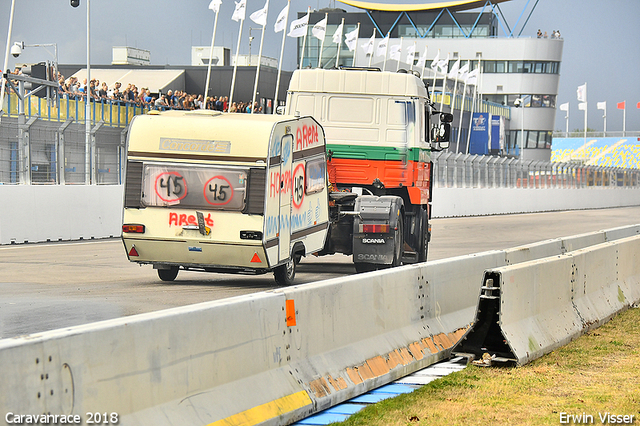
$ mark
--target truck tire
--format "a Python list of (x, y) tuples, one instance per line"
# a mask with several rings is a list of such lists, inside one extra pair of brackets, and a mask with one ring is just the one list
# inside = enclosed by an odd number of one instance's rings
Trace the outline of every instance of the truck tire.
[(357, 273), (362, 273), (369, 272), (377, 270), (379, 265), (374, 264), (370, 263), (356, 262), (358, 263), (354, 263), (355, 268)]
[(400, 266), (402, 259), (404, 244), (404, 227), (402, 214), (398, 219), (397, 228), (394, 232), (394, 252), (393, 261), (390, 266), (393, 267)]
[(274, 277), (277, 284), (281, 286), (289, 286), (293, 284), (295, 276), (297, 263), (299, 262), (300, 256), (292, 256), (286, 264), (278, 266), (274, 270)]
[(165, 281), (170, 282), (175, 280), (178, 274), (179, 270), (178, 266), (173, 266), (168, 269), (158, 269), (157, 271), (159, 278), (163, 281)]
[(428, 214), (426, 210), (421, 208), (419, 211), (420, 235), (420, 240), (418, 246), (418, 262), (426, 262), (427, 260), (429, 238), (428, 229)]

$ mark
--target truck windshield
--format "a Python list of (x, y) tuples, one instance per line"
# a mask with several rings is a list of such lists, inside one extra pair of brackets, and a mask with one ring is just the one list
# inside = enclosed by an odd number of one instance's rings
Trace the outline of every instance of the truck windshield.
[(190, 166), (169, 164), (145, 164), (143, 176), (143, 188), (142, 203), (146, 206), (176, 206), (194, 208), (240, 211), (245, 208), (246, 188), (248, 171), (244, 169), (231, 168)]

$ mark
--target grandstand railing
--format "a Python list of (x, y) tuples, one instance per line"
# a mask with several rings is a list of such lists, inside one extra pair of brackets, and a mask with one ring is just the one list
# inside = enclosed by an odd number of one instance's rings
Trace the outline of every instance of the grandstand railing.
[(607, 167), (590, 166), (568, 163), (557, 163), (502, 157), (472, 155), (448, 152), (432, 153), (434, 165), (434, 186), (442, 188), (512, 188), (535, 189), (564, 188), (613, 187), (640, 187), (640, 171), (636, 169), (626, 169)]
[[(35, 96), (28, 96), (25, 100), (24, 112), (27, 119), (36, 116), (41, 119), (51, 121), (65, 122), (71, 119), (76, 122), (85, 123), (85, 102), (82, 98), (76, 99), (65, 96), (60, 98), (59, 103)], [(126, 127), (134, 116), (143, 114), (154, 108), (149, 106), (143, 106), (132, 102), (103, 99), (96, 100), (90, 99), (91, 123), (101, 122), (110, 127)], [(8, 93), (6, 97), (6, 110), (9, 116), (18, 116), (18, 105), (19, 99), (15, 93)]]

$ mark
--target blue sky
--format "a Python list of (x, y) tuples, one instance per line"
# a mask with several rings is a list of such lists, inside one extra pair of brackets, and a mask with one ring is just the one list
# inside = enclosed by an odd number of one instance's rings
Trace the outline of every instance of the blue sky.
[[(640, 53), (637, 43), (640, 38), (640, 0), (538, 0), (538, 4), (522, 35), (533, 37), (538, 28), (548, 32), (559, 28), (565, 41), (558, 99), (558, 104), (570, 102), (570, 130), (584, 127), (583, 112), (578, 110), (576, 95), (577, 86), (588, 82), (588, 128), (603, 129), (602, 111), (596, 109), (596, 102), (607, 101), (607, 130), (622, 130), (622, 111), (615, 109), (618, 102), (627, 101), (627, 131), (640, 131), (640, 110), (635, 107), (640, 100), (640, 85), (637, 81)], [(214, 13), (207, 9), (210, 0), (155, 1), (149, 0), (91, 0), (91, 45), (92, 65), (110, 64), (112, 46), (132, 46), (151, 51), (152, 64), (190, 65), (190, 46), (210, 44)], [(81, 6), (73, 9), (67, 0), (17, 0), (15, 14), (12, 41), (23, 41), (28, 44), (57, 43), (60, 63), (86, 63), (86, 0), (80, 0)], [(234, 8), (234, 0), (223, 0), (215, 43), (235, 50), (239, 25), (230, 19)], [(277, 13), (286, 5), (286, 0), (271, 0), (264, 50), (265, 55), (277, 58), (280, 52), (281, 34), (272, 32)], [(512, 0), (500, 5), (512, 27), (526, 5), (526, 16), (537, 0)], [(355, 10), (335, 0), (290, 0), (293, 12), (332, 6)], [(11, 0), (0, 0), (0, 43), (3, 65)], [(27, 48), (17, 62), (36, 62), (52, 58), (43, 48)], [(285, 52), (284, 69), (292, 69), (295, 65), (295, 39), (288, 38)], [(249, 54), (249, 28), (258, 26), (246, 19), (239, 53)], [(248, 14), (263, 7), (265, 0), (247, 0)], [(253, 30), (252, 54), (258, 54), (260, 32)], [(558, 111), (555, 128), (565, 130), (564, 112)], [(16, 61), (10, 56), (9, 66), (13, 66)]]

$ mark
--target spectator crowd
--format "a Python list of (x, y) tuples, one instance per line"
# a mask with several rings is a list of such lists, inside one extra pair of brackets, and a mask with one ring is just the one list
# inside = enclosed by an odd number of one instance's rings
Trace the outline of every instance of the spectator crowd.
[[(110, 89), (105, 81), (101, 83), (98, 79), (91, 79), (89, 86), (89, 93), (92, 100), (107, 102), (122, 105), (127, 105), (158, 110), (167, 110), (171, 109), (186, 110), (206, 109), (226, 112), (251, 113), (251, 102), (233, 102), (230, 106), (228, 96), (221, 95), (203, 98), (204, 95), (190, 94), (185, 91), (175, 90), (177, 91), (168, 90), (166, 94), (152, 94), (148, 88), (139, 88), (135, 85), (130, 83), (124, 88), (120, 82), (116, 82)], [(60, 97), (72, 100), (83, 100), (87, 91), (87, 78), (82, 83), (74, 76), (67, 79), (58, 72), (58, 92)], [(263, 109), (256, 101), (253, 106), (255, 113), (263, 113)], [(21, 68), (16, 68), (13, 74), (21, 74)]]

